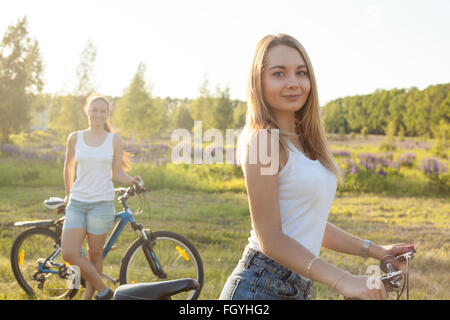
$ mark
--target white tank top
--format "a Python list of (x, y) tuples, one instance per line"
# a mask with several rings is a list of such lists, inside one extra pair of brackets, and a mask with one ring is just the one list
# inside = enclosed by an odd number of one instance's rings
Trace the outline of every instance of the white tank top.
[(71, 189), (70, 199), (86, 202), (109, 201), (114, 201), (115, 195), (111, 174), (114, 151), (113, 144), (113, 133), (109, 133), (102, 145), (96, 147), (92, 147), (85, 144), (83, 135), (83, 131), (77, 131), (77, 140), (75, 150), (75, 159), (77, 164), (76, 173), (76, 178)]
[[(330, 208), (336, 192), (337, 182), (334, 174), (326, 168), (317, 160), (311, 160), (302, 153), (290, 142), (288, 142), (290, 149), (287, 163), (278, 174), (278, 188), (280, 212), (283, 233), (294, 239), (305, 247), (315, 255), (319, 255)], [(250, 233), (249, 242), (247, 246), (255, 250), (261, 251), (261, 249), (252, 224), (252, 229)]]

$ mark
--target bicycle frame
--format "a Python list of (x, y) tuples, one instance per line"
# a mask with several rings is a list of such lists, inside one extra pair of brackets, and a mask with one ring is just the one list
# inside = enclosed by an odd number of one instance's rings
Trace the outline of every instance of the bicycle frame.
[[(136, 232), (138, 236), (148, 240), (147, 234), (143, 229), (142, 225), (137, 224), (130, 209), (125, 207), (125, 210), (115, 215), (115, 220), (116, 224), (111, 233), (104, 246), (102, 257), (104, 260), (110, 251), (127, 224), (130, 223), (132, 227)], [(55, 259), (61, 252), (61, 247), (58, 247), (39, 265), (38, 270), (43, 273), (60, 274), (61, 272), (60, 268), (66, 265), (53, 262)], [(146, 256), (153, 271), (157, 275), (163, 277), (164, 273), (155, 254), (150, 245), (150, 256), (148, 256), (146, 251), (144, 251)], [(113, 283), (117, 283), (119, 280), (111, 277), (103, 273), (102, 276)], [(58, 267), (58, 270), (51, 270), (46, 267), (48, 262), (53, 266)], [(87, 256), (82, 247), (81, 248), (82, 255)]]
[[(129, 221), (134, 231), (137, 233), (138, 237), (144, 238), (148, 246), (144, 248), (144, 253), (151, 268), (154, 274), (161, 278), (165, 278), (166, 276), (154, 252), (152, 247), (151, 240), (148, 236), (142, 225), (136, 223), (136, 221), (133, 216), (131, 211), (126, 205), (125, 210), (115, 215), (115, 221), (118, 221), (115, 226), (105, 244), (103, 254), (103, 259), (105, 259), (107, 255), (123, 230)], [(105, 274), (103, 274), (104, 277), (114, 283), (118, 283), (118, 280), (112, 278)]]
[[(113, 231), (108, 239), (105, 244), (103, 252), (103, 258), (104, 260), (109, 252), (126, 225), (129, 221), (133, 226), (136, 222), (128, 208), (126, 210), (120, 213), (115, 215), (115, 221), (120, 220), (113, 230)], [(51, 270), (45, 267), (48, 262), (59, 268), (63, 265), (53, 262), (56, 257), (61, 253), (61, 247), (57, 247), (55, 251), (52, 252), (50, 256), (46, 258), (44, 262), (38, 268), (40, 272), (46, 273), (59, 274), (59, 271)], [(86, 256), (85, 252), (81, 247), (82, 255)]]
[[(104, 247), (103, 255), (103, 259), (105, 259), (108, 253), (109, 252), (128, 222), (130, 222), (134, 230), (136, 231), (135, 226), (136, 226), (136, 222), (130, 210), (127, 208), (126, 210), (115, 215), (115, 221), (119, 220), (119, 221), (115, 226), (111, 234), (107, 240)], [(138, 233), (138, 237), (142, 235)]]

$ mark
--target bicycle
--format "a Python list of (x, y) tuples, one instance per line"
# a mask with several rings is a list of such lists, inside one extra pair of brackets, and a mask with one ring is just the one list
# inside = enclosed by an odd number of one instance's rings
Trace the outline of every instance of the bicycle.
[[(159, 298), (197, 299), (202, 289), (204, 274), (202, 261), (196, 248), (184, 237), (176, 233), (168, 231), (152, 231), (137, 223), (127, 203), (129, 197), (141, 194), (148, 190), (142, 186), (136, 184), (128, 188), (116, 188), (115, 191), (124, 210), (115, 215), (115, 224), (105, 244), (103, 252), (104, 260), (129, 221), (138, 236), (129, 246), (122, 257), (118, 279), (104, 273), (103, 277), (115, 285), (146, 283), (162, 280), (167, 281), (167, 285), (159, 283), (158, 288)], [(26, 221), (14, 223), (17, 227), (29, 227), (17, 236), (13, 244), (10, 257), (12, 269), (15, 277), (22, 289), (31, 296), (39, 298), (61, 299), (65, 298), (70, 299), (75, 296), (80, 286), (73, 285), (76, 275), (76, 268), (71, 266), (62, 259), (61, 248), (61, 239), (64, 217), (54, 220)], [(47, 208), (56, 209), (57, 215), (65, 212), (64, 199), (52, 197), (43, 203)], [(80, 284), (85, 287), (85, 281), (81, 278)], [(82, 247), (82, 254), (86, 256)]]
[[(416, 251), (414, 248), (413, 250), (397, 256), (389, 255), (384, 256), (380, 261), (380, 269), (386, 274), (378, 280), (382, 281), (387, 294), (394, 292), (397, 294), (396, 300), (400, 300), (406, 286), (406, 300), (409, 300), (409, 286), (410, 260), (413, 258)], [(398, 260), (401, 262), (406, 261), (405, 271), (401, 270), (396, 270), (393, 265), (393, 261)], [(343, 297), (347, 300), (360, 300), (357, 298), (349, 298)]]

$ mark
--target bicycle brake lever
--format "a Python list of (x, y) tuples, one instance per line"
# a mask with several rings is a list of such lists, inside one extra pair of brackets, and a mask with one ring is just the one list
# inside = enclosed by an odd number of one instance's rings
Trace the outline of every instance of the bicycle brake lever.
[(401, 263), (403, 263), (407, 259), (411, 260), (414, 256), (414, 253), (417, 251), (414, 249), (410, 251), (400, 255), (396, 256), (393, 260), (397, 260)]

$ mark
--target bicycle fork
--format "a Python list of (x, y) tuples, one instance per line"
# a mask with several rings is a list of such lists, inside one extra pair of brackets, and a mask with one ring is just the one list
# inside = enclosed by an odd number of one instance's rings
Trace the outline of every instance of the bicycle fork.
[(143, 225), (139, 224), (134, 224), (133, 227), (137, 233), (139, 237), (141, 237), (144, 241), (142, 247), (145, 256), (151, 268), (153, 273), (157, 276), (162, 279), (166, 279), (167, 275), (162, 268), (159, 262), (153, 249), (153, 247), (155, 240), (151, 232), (148, 233), (143, 227)]

